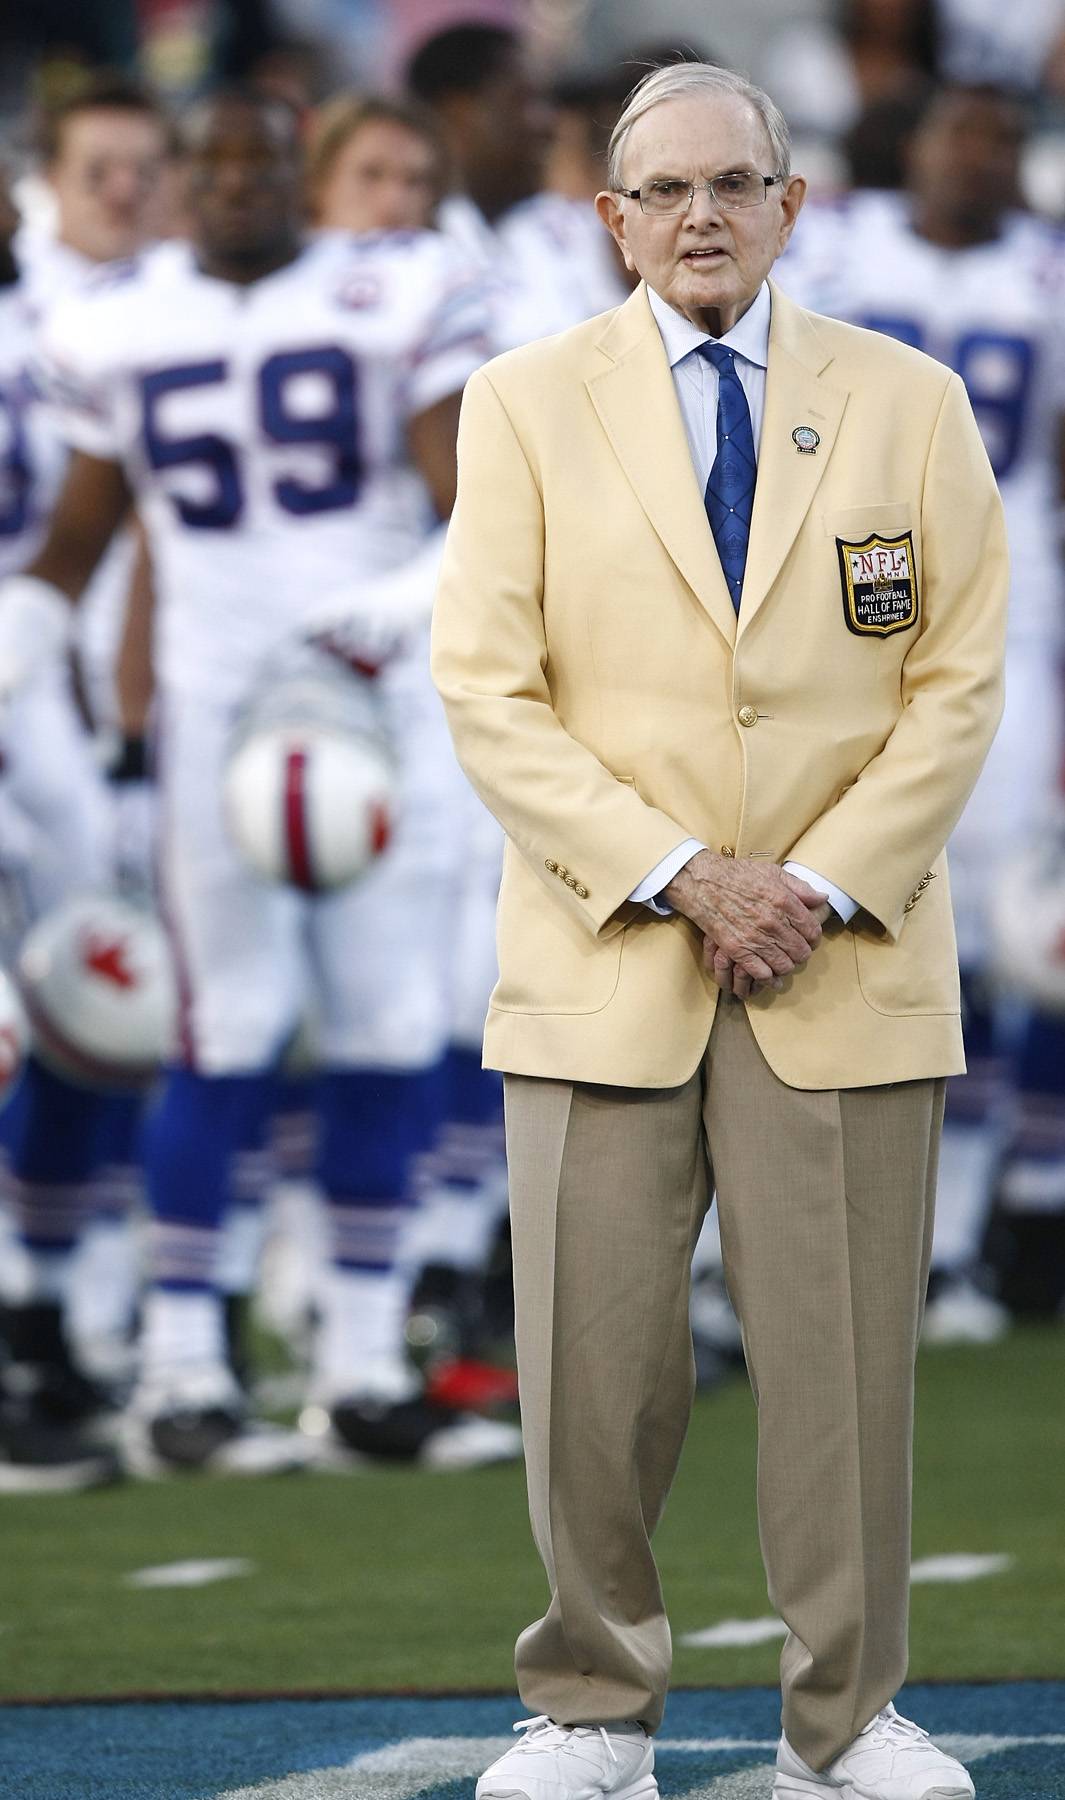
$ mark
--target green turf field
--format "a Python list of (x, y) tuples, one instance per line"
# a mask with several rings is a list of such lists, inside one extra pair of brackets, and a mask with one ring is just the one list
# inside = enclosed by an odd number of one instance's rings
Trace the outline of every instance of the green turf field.
[[(544, 1604), (543, 1578), (528, 1539), (522, 1472), (511, 1468), (457, 1475), (399, 1471), (227, 1480), (190, 1477), (71, 1496), (0, 1499), (0, 1697), (145, 1693), (510, 1688), (512, 1637)], [(914, 1680), (1065, 1676), (1065, 1330), (1019, 1330), (1003, 1347), (927, 1352), (921, 1360), (914, 1557), (969, 1552), (1010, 1556), (1010, 1568), (966, 1585), (915, 1586), (911, 1674)], [(754, 1412), (744, 1382), (700, 1400), (658, 1549), (675, 1635), (768, 1612), (753, 1518)], [(749, 1683), (775, 1680), (778, 1643), (741, 1648), (676, 1650), (677, 1683)], [(254, 1569), (240, 1578), (192, 1589), (132, 1589), (123, 1578), (136, 1569), (192, 1558), (248, 1558)]]

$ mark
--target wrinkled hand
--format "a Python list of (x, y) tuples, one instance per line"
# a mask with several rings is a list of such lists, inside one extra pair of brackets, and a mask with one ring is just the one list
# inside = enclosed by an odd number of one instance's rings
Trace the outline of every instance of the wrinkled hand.
[(665, 890), (665, 898), (700, 929), (704, 938), (704, 960), (723, 990), (743, 999), (767, 984), (779, 990), (785, 978), (803, 966), (820, 940), (823, 920), (828, 916), (827, 896), (776, 865), (760, 859), (733, 859), (702, 850), (685, 865)]
[[(704, 937), (703, 954), (704, 965), (713, 975), (716, 983), (722, 992), (740, 999), (746, 999), (760, 993), (767, 985), (778, 991), (783, 987), (783, 978), (775, 977), (769, 983), (752, 979), (745, 971), (738, 968), (713, 941), (710, 937)], [(832, 912), (827, 902), (821, 907), (813, 910), (813, 915), (823, 925)]]

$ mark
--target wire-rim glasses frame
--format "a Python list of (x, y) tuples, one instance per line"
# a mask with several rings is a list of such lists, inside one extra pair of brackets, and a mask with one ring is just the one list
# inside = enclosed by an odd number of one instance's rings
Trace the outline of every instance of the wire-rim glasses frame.
[[(714, 202), (724, 210), (741, 210), (764, 203), (772, 186), (784, 183), (784, 176), (779, 172), (768, 176), (749, 170), (732, 170), (702, 182), (684, 182), (677, 178), (662, 178), (644, 183), (632, 190), (616, 189), (618, 196), (640, 201), (641, 211), (652, 216), (676, 216), (688, 212), (693, 204), (696, 191), (706, 191)], [(729, 188), (727, 183), (738, 183), (742, 185)]]

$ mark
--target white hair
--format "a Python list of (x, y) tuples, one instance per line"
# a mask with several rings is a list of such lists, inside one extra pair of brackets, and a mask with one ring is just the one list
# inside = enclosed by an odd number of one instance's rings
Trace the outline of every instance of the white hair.
[(709, 99), (732, 95), (748, 103), (759, 117), (767, 133), (774, 163), (772, 172), (788, 179), (791, 171), (791, 141), (788, 126), (780, 110), (767, 94), (733, 71), (703, 63), (677, 63), (655, 69), (642, 79), (629, 96), (612, 132), (608, 153), (608, 186), (615, 191), (623, 191), (621, 170), (627, 138), (636, 121), (660, 103), (686, 95), (699, 94)]

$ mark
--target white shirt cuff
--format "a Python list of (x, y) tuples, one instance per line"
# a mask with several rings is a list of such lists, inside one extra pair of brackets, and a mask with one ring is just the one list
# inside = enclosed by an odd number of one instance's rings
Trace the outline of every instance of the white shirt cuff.
[(859, 902), (815, 871), (800, 863), (788, 860), (783, 866), (784, 870), (803, 880), (820, 892), (825, 893), (832, 908), (844, 923), (848, 922), (859, 909)]
[(628, 897), (631, 902), (645, 904), (655, 914), (662, 917), (671, 916), (674, 909), (660, 899), (661, 893), (682, 867), (696, 854), (707, 847), (702, 842), (689, 837), (658, 863)]

